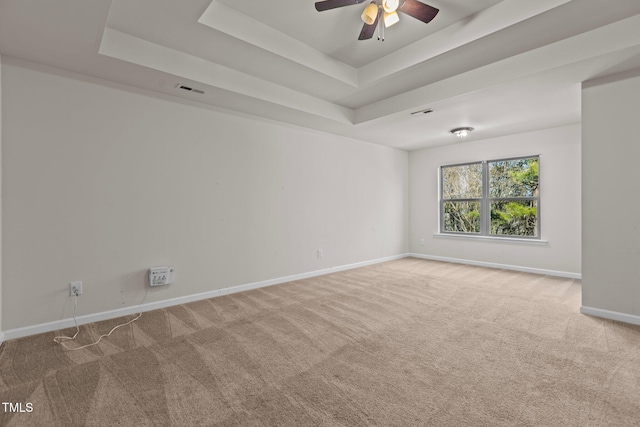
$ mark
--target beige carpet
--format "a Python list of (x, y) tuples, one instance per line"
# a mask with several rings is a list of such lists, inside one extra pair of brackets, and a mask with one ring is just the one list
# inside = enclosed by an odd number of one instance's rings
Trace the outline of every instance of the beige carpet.
[[(580, 281), (407, 258), (382, 264), (146, 313), (133, 325), (120, 329), (98, 346), (67, 353), (53, 343), (53, 333), (6, 342), (0, 351), (0, 399), (4, 402), (32, 403), (33, 412), (5, 413), (0, 406), (0, 426), (192, 426), (640, 426), (640, 327), (579, 315)], [(123, 319), (82, 327), (80, 343), (88, 343)]]

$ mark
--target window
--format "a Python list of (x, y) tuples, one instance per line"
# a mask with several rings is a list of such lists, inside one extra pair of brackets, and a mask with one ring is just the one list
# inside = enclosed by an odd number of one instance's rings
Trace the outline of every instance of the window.
[(504, 237), (540, 238), (539, 199), (539, 155), (530, 157), (495, 160), (444, 166), (440, 167), (440, 232), (444, 233)]

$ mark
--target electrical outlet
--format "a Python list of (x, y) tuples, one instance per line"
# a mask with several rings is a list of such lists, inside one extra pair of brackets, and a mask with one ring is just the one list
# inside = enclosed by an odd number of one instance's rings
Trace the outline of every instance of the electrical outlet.
[(82, 295), (82, 281), (76, 281), (74, 282), (70, 282), (69, 285), (70, 296), (77, 296)]
[(317, 256), (318, 258), (322, 258), (323, 256), (323, 251), (322, 249), (318, 249), (317, 252)]
[(420, 241), (420, 245), (423, 246), (425, 245), (425, 240), (423, 237)]

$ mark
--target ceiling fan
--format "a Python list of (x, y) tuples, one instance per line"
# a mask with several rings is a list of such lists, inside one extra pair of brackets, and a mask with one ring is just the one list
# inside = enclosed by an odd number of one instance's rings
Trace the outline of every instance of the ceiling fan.
[[(398, 11), (413, 17), (425, 23), (429, 23), (440, 10), (416, 0), (372, 0), (365, 8), (361, 16), (364, 25), (357, 40), (366, 40), (372, 38), (377, 26), (379, 30), (378, 39), (384, 41), (384, 28), (392, 26), (399, 21)], [(315, 8), (319, 12), (351, 5), (360, 4), (367, 0), (324, 0), (315, 3)]]

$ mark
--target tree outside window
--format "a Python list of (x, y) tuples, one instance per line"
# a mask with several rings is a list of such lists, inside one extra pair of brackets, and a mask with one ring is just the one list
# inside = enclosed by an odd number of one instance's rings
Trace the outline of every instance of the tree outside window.
[(540, 202), (539, 189), (539, 155), (520, 158), (485, 161), (465, 164), (444, 166), (440, 168), (441, 192), (440, 230), (444, 233), (452, 233), (509, 237), (539, 238), (539, 206)]

